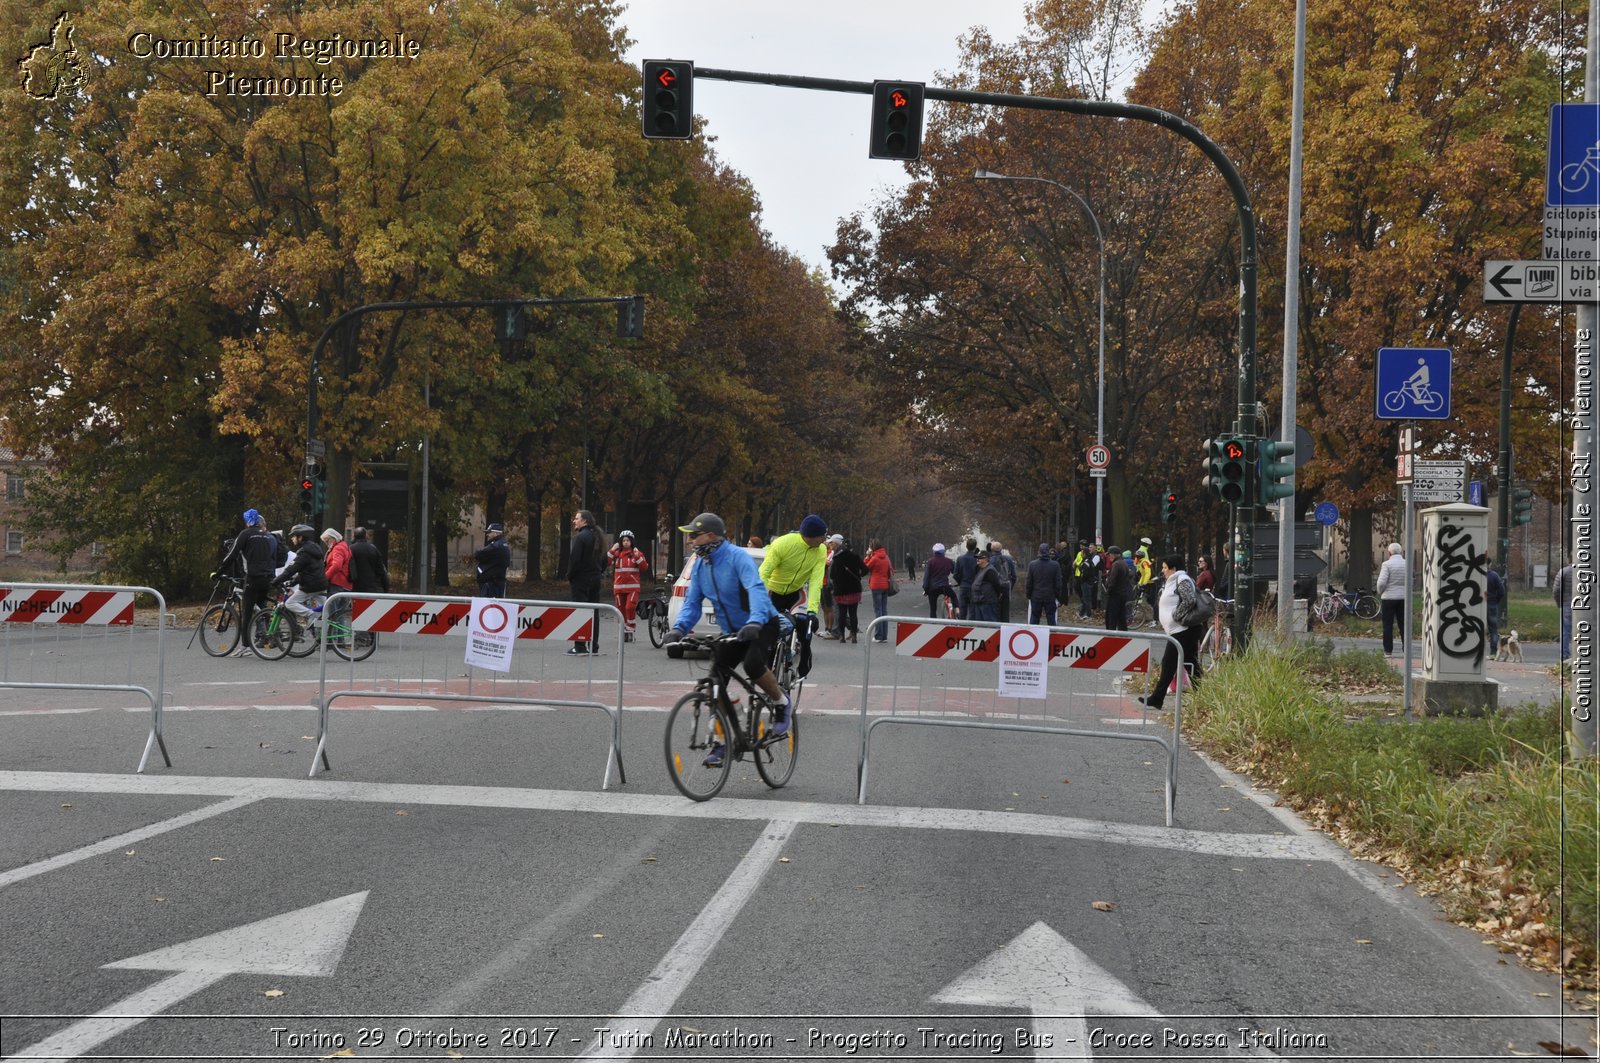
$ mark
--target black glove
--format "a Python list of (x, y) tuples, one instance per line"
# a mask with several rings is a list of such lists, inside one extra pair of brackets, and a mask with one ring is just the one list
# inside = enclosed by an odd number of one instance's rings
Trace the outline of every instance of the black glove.
[(663, 645), (680, 642), (684, 637), (684, 632), (676, 628), (672, 628), (663, 636)]
[(745, 642), (753, 641), (759, 637), (763, 625), (755, 622), (750, 622), (740, 628), (737, 634), (738, 641)]

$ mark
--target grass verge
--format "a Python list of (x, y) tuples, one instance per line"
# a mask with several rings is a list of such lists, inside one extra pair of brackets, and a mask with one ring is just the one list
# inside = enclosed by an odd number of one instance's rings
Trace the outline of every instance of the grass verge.
[(1600, 774), (1593, 759), (1570, 757), (1564, 709), (1557, 705), (1490, 718), (1439, 718), (1406, 724), (1372, 717), (1347, 718), (1340, 676), (1348, 670), (1351, 680), (1372, 676), (1371, 664), (1360, 651), (1336, 652), (1324, 645), (1280, 647), (1263, 639), (1251, 653), (1227, 660), (1184, 703), (1188, 739), (1226, 764), (1276, 789), (1284, 800), (1362, 857), (1385, 862), (1424, 892), (1437, 895), (1450, 918), (1478, 930), (1537, 967), (1563, 972), (1570, 996), (1593, 1003), (1600, 910), (1597, 869), (1600, 864)]

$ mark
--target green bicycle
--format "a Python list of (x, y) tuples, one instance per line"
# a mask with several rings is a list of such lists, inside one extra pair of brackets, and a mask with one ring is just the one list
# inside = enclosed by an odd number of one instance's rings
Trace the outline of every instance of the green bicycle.
[(285, 597), (281, 596), (271, 610), (259, 609), (250, 624), (249, 639), (251, 650), (264, 660), (279, 660), (286, 656), (304, 658), (317, 651), (319, 640), (325, 640), (336, 655), (347, 661), (359, 662), (368, 659), (377, 648), (377, 635), (369, 631), (357, 631), (350, 626), (348, 608), (340, 609), (340, 616), (323, 617), (323, 604), (319, 602), (312, 606), (312, 616), (305, 624), (287, 606)]

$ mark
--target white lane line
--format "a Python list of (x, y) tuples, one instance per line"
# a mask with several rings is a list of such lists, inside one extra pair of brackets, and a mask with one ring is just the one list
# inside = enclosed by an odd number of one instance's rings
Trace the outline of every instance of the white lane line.
[(1343, 852), (1324, 839), (1287, 834), (1254, 834), (1211, 832), (1014, 812), (759, 800), (720, 797), (714, 802), (696, 803), (677, 796), (521, 788), (353, 782), (327, 780), (0, 771), (0, 790), (158, 795), (247, 796), (256, 799), (352, 801), (723, 820), (771, 820), (777, 810), (796, 822), (1059, 838), (1160, 849), (1206, 856), (1312, 861), (1326, 861)]
[(239, 795), (216, 804), (206, 806), (167, 820), (160, 821), (75, 850), (0, 873), (0, 887), (100, 855), (118, 850), (151, 837), (195, 823), (251, 804), (258, 800), (254, 795)]
[[(0, 711), (0, 716), (28, 716), (88, 713), (102, 711), (96, 707), (78, 708), (12, 710)], [(148, 714), (150, 710), (148, 704), (141, 709)]]
[(772, 820), (736, 868), (663, 958), (617, 1012), (615, 1020), (580, 1058), (631, 1059), (648, 1040), (663, 1017), (667, 1016), (779, 856), (798, 823), (792, 820)]

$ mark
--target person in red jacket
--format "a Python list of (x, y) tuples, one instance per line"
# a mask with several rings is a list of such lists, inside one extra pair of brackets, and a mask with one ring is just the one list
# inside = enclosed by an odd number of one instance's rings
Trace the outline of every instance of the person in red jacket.
[(616, 543), (608, 552), (607, 565), (612, 572), (614, 601), (624, 618), (624, 640), (630, 642), (634, 640), (636, 614), (643, 575), (648, 569), (648, 559), (634, 544), (634, 536), (630, 530), (624, 530), (619, 535)]
[[(869, 552), (863, 561), (869, 572), (869, 585), (874, 605), (875, 619), (889, 614), (888, 600), (894, 567), (893, 562), (879, 539), (871, 539), (869, 543)], [(886, 625), (879, 625), (874, 630), (874, 641), (880, 643), (887, 642), (888, 630)]]
[(326, 550), (325, 569), (329, 595), (350, 591), (353, 586), (350, 570), (352, 556), (350, 547), (340, 532), (332, 528), (324, 529), (320, 538)]

